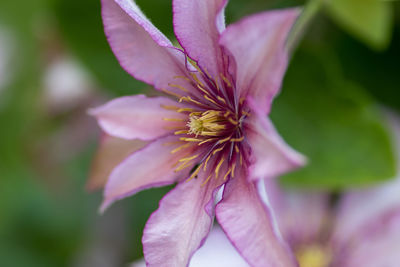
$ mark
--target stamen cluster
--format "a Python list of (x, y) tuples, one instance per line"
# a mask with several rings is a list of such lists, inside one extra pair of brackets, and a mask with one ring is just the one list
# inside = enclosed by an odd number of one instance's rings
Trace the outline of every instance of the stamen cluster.
[(242, 142), (244, 138), (242, 126), (242, 122), (245, 117), (249, 115), (248, 111), (243, 109), (243, 105), (244, 99), (238, 99), (233, 86), (233, 82), (228, 75), (219, 74), (219, 77), (213, 78), (206, 72), (196, 66), (198, 72), (185, 76), (178, 76), (173, 78), (186, 80), (196, 90), (190, 90), (178, 84), (169, 84), (169, 86), (179, 89), (180, 93), (164, 90), (164, 92), (177, 98), (177, 102), (185, 103), (185, 107), (169, 106), (163, 106), (165, 109), (174, 110), (178, 113), (182, 113), (187, 115), (186, 119), (168, 118), (164, 118), (164, 120), (171, 121), (181, 121), (185, 123), (180, 127), (175, 128), (175, 135), (180, 136), (179, 140), (183, 144), (170, 152), (175, 153), (186, 148), (198, 146), (199, 149), (195, 149), (198, 153), (194, 155), (187, 156), (178, 160), (175, 171), (179, 171), (191, 166), (195, 163), (196, 167), (188, 180), (195, 178), (202, 169), (205, 173), (211, 158), (214, 172), (209, 171), (209, 174), (203, 185), (207, 183), (213, 175), (218, 180), (220, 171), (224, 164), (226, 171), (222, 178), (225, 180), (229, 177), (233, 178), (235, 174), (235, 168), (237, 164), (243, 164), (244, 151)]

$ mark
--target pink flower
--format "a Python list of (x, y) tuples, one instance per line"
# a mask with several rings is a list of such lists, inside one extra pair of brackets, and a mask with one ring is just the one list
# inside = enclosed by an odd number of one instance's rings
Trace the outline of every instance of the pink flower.
[[(203, 244), (212, 224), (214, 212), (222, 228), (233, 244), (252, 266), (264, 266), (268, 260), (278, 260), (282, 266), (292, 266), (293, 258), (287, 256), (287, 248), (282, 240), (278, 238), (269, 209), (260, 199), (256, 188), (259, 178), (274, 177), (304, 164), (304, 158), (285, 144), (267, 118), (273, 98), (279, 91), (288, 60), (284, 42), (298, 14), (298, 9), (280, 10), (258, 14), (241, 20), (225, 29), (224, 16), (225, 0), (173, 0), (173, 7), (175, 32), (183, 51), (177, 48), (150, 23), (132, 0), (102, 0), (102, 12), (105, 32), (112, 49), (124, 69), (136, 78), (149, 84), (168, 95), (150, 98), (140, 95), (119, 98), (91, 111), (107, 134), (120, 138), (147, 140), (149, 144), (129, 156), (113, 170), (105, 187), (102, 211), (116, 200), (132, 195), (143, 189), (177, 183), (176, 187), (161, 200), (158, 210), (152, 214), (144, 230), (143, 239), (144, 255), (148, 266), (186, 266), (194, 252)], [(223, 188), (222, 200), (215, 204), (215, 194)]]
[[(400, 260), (400, 172), (397, 178), (382, 185), (367, 189), (361, 189), (345, 193), (334, 206), (329, 194), (306, 192), (284, 192), (270, 184), (267, 188), (270, 198), (272, 207), (276, 213), (279, 227), (284, 237), (297, 257), (300, 267), (392, 267), (399, 266)], [(400, 125), (398, 121), (395, 126), (398, 144), (400, 144)], [(279, 266), (279, 261), (271, 261), (269, 266)], [(400, 146), (397, 150), (400, 156)]]

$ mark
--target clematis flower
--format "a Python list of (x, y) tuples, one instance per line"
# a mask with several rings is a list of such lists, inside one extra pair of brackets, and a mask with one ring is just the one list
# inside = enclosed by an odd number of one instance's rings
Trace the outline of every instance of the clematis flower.
[[(183, 50), (174, 47), (170, 41), (152, 25), (132, 0), (102, 0), (102, 11), (105, 33), (113, 51), (123, 68), (134, 77), (151, 85), (166, 95), (152, 98), (141, 95), (118, 98), (89, 112), (97, 118), (101, 127), (108, 135), (129, 140), (140, 139), (149, 142), (146, 146), (130, 155), (112, 171), (105, 187), (102, 211), (117, 200), (134, 194), (143, 189), (177, 183), (176, 187), (161, 200), (157, 211), (152, 214), (145, 227), (142, 239), (145, 259), (148, 266), (186, 266), (194, 252), (203, 244), (211, 228), (215, 211), (219, 223), (232, 243), (252, 266), (265, 266), (266, 260), (279, 260), (283, 266), (291, 264), (294, 259), (286, 256), (288, 249), (274, 226), (270, 210), (258, 195), (257, 184), (261, 178), (278, 176), (304, 164), (305, 158), (289, 147), (280, 137), (267, 117), (274, 97), (279, 91), (288, 60), (285, 42), (289, 32), (299, 13), (297, 9), (278, 10), (259, 14), (245, 18), (225, 29), (224, 16), (225, 0), (173, 0), (173, 22), (176, 36)], [(217, 192), (223, 189), (223, 198), (216, 204), (215, 197)]]
[[(336, 205), (330, 204), (330, 194), (293, 190), (281, 190), (274, 181), (269, 181), (268, 191), (272, 206), (276, 211), (278, 225), (297, 258), (299, 267), (396, 267), (400, 261), (400, 193), (400, 169), (396, 178), (384, 184), (367, 189), (359, 189), (342, 194)], [(216, 266), (223, 267), (248, 267), (249, 265), (231, 245), (218, 227), (214, 226), (204, 246), (195, 253), (188, 267)], [(400, 125), (397, 121), (395, 129), (398, 141), (397, 151), (400, 155)], [(265, 262), (265, 266), (288, 266), (275, 261)], [(140, 267), (145, 266), (144, 260), (135, 263), (130, 267)]]
[[(300, 267), (394, 267), (399, 265), (400, 259), (400, 171), (398, 171), (398, 177), (382, 185), (367, 189), (356, 190), (343, 194), (336, 206), (331, 206), (329, 194), (293, 191), (285, 192), (271, 184), (267, 188), (272, 206), (276, 212), (278, 224), (282, 234), (296, 256)], [(394, 126), (398, 144), (400, 144), (400, 124), (398, 120)], [(279, 261), (271, 261), (268, 266), (279, 266)], [(397, 150), (400, 157), (400, 145)]]

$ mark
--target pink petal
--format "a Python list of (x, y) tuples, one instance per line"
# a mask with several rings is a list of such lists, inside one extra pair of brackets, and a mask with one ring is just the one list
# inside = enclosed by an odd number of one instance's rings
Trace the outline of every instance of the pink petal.
[(400, 211), (394, 216), (390, 218), (390, 220), (386, 221), (385, 225), (373, 230), (369, 230), (368, 234), (362, 238), (356, 243), (352, 243), (346, 251), (346, 254), (338, 259), (336, 266), (345, 267), (392, 267), (399, 266), (400, 260)]
[[(311, 243), (319, 238), (323, 225), (325, 219), (329, 217), (329, 195), (325, 193), (305, 190), (282, 190), (276, 180), (269, 179), (265, 180), (266, 186), (266, 191), (271, 204), (271, 208), (275, 212), (279, 227), (284, 237), (290, 244), (293, 247), (299, 244), (304, 244)], [(305, 211), (307, 211), (306, 217), (305, 215)]]
[(170, 41), (156, 28), (151, 23), (140, 10), (133, 0), (102, 0), (102, 14), (105, 32), (111, 48), (122, 66), (126, 71), (137, 79), (153, 85), (158, 89), (167, 88), (169, 83), (176, 83), (173, 77), (179, 75), (185, 75), (186, 71), (184, 54), (174, 48)]
[(334, 243), (341, 244), (345, 244), (360, 232), (380, 218), (384, 214), (393, 210), (400, 210), (400, 177), (397, 179), (377, 188), (366, 190), (360, 190), (347, 193), (340, 201), (335, 229), (333, 237)]
[(125, 158), (132, 153), (142, 148), (147, 143), (139, 140), (128, 140), (116, 138), (105, 134), (101, 137), (100, 143), (93, 160), (90, 172), (90, 176), (87, 185), (87, 190), (95, 190), (104, 187), (112, 170)]
[(303, 166), (306, 162), (306, 158), (288, 146), (282, 139), (276, 131), (271, 122), (266, 118), (254, 111), (246, 121), (246, 137), (252, 151), (251, 159), (252, 163), (249, 170), (250, 172), (249, 179), (254, 180), (262, 178), (269, 178), (276, 177), (296, 168)]
[[(206, 240), (204, 244), (193, 256), (190, 262), (189, 267), (250, 267), (239, 254), (229, 241), (226, 236), (224, 232), (219, 228), (221, 227), (214, 226)], [(140, 260), (133, 263), (130, 267), (146, 267), (144, 260)]]
[[(367, 189), (361, 189), (346, 193), (339, 203), (337, 218), (338, 217), (333, 236), (333, 242), (339, 246), (345, 244), (355, 237), (367, 228), (369, 225), (374, 224), (384, 215), (400, 209), (400, 160), (398, 163), (398, 173), (396, 178), (382, 185)], [(399, 160), (400, 158), (400, 118), (392, 115), (389, 117), (393, 133), (395, 148)]]
[(220, 203), (216, 205), (216, 215), (219, 223), (233, 244), (252, 267), (279, 266), (285, 267), (288, 266), (296, 266), (294, 258), (287, 246), (280, 237), (280, 235), (274, 224), (275, 224), (269, 208), (263, 204), (258, 194), (256, 187), (252, 182), (248, 182), (244, 175), (239, 175), (230, 181), (225, 187), (223, 198)]
[(169, 127), (174, 126), (180, 126), (184, 127), (185, 122), (173, 122), (164, 120), (164, 118), (172, 118), (185, 119), (185, 116), (175, 111), (165, 109), (161, 106), (176, 106), (178, 103), (167, 98), (163, 97), (155, 97), (149, 98), (143, 95), (136, 95), (134, 96), (130, 96), (118, 98), (111, 101), (100, 107), (90, 110), (90, 114), (96, 117), (102, 129), (110, 135), (121, 138), (128, 139), (134, 139), (138, 138), (144, 140), (151, 140), (163, 136), (172, 131)]
[(181, 45), (192, 59), (199, 63), (199, 65), (215, 78), (219, 75), (222, 57), (221, 50), (218, 44), (218, 40), (221, 32), (225, 29), (224, 10), (227, 0), (204, 0), (200, 1), (196, 0), (173, 0), (173, 14), (174, 30), (179, 42)]
[(132, 154), (116, 167), (112, 172), (105, 188), (104, 199), (101, 208), (102, 212), (114, 201), (124, 198), (144, 189), (152, 187), (162, 186), (174, 183), (179, 177), (181, 178), (187, 175), (186, 171), (175, 172), (175, 165), (178, 159), (191, 154), (192, 148), (183, 149), (178, 152), (172, 154), (171, 151), (181, 145), (178, 141), (177, 137), (173, 136), (169, 136), (158, 139), (149, 144), (142, 149)]
[(252, 96), (256, 103), (262, 107), (264, 113), (269, 112), (272, 100), (279, 91), (288, 61), (287, 51), (285, 49), (285, 42), (292, 26), (299, 13), (299, 9), (287, 9), (261, 13), (245, 18), (238, 22), (228, 26), (226, 30), (222, 33), (220, 40), (220, 44), (233, 54), (236, 61), (237, 67), (236, 87), (241, 97)]
[(167, 266), (165, 267), (187, 266), (191, 257), (198, 248), (204, 243), (205, 239), (209, 232), (212, 225), (213, 211), (213, 205), (217, 184), (217, 179), (212, 179), (203, 187), (204, 178), (201, 174), (197, 179), (193, 179), (189, 182), (183, 181), (163, 198), (160, 203), (159, 209), (152, 214), (145, 227), (142, 241), (145, 259), (148, 267)]

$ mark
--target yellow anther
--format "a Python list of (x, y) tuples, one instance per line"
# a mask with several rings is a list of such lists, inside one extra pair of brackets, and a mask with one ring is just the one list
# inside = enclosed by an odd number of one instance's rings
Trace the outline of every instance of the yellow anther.
[(204, 165), (204, 171), (206, 171), (207, 166), (208, 162), (210, 159), (212, 155), (210, 154), (206, 159)]
[(175, 131), (174, 134), (177, 135), (183, 134), (187, 134), (189, 132), (186, 130), (182, 130), (178, 131)]
[(219, 140), (219, 144), (221, 144), (225, 142), (230, 140), (231, 139), (231, 135), (223, 139), (221, 139)]
[(198, 83), (197, 88), (199, 89), (206, 94), (210, 95), (210, 93), (200, 85)]
[(224, 174), (223, 180), (226, 180), (228, 175), (231, 173), (232, 169), (230, 167), (225, 175)]
[(234, 142), (240, 142), (244, 140), (244, 136), (243, 136), (239, 138), (233, 138), (229, 141)]
[(226, 103), (225, 99), (219, 96), (217, 96), (217, 99), (225, 104), (226, 104)]
[(202, 186), (206, 185), (211, 178), (212, 176), (212, 172), (202, 184), (201, 186)]
[(205, 131), (201, 132), (201, 135), (206, 136), (216, 136), (220, 133), (216, 132), (210, 132)]
[(223, 80), (223, 82), (224, 80), (226, 84), (230, 87), (232, 87), (232, 86), (229, 80), (221, 73), (220, 75)]
[(173, 84), (169, 83), (168, 85), (171, 87), (177, 88), (185, 92), (189, 92), (189, 90), (180, 85), (176, 84)]
[(181, 122), (186, 121), (184, 119), (180, 118), (163, 118), (163, 120), (168, 121), (172, 121)]
[(229, 117), (228, 119), (229, 121), (230, 122), (234, 125), (238, 125), (238, 122)]
[(176, 111), (180, 113), (183, 112), (192, 112), (195, 110), (192, 108), (180, 108)]
[[(203, 87), (204, 87), (203, 83), (200, 81), (195, 73), (191, 73), (191, 75), (196, 82), (198, 84)], [(201, 71), (197, 66), (198, 71), (201, 72)]]
[(180, 146), (172, 150), (170, 153), (173, 154), (181, 150), (190, 146), (191, 145), (190, 143), (186, 143), (186, 144)]
[(206, 139), (198, 144), (199, 146), (205, 143), (210, 142), (216, 139), (214, 138), (208, 138), (210, 139)]
[(239, 153), (239, 148), (237, 144), (235, 144), (235, 149), (236, 153)]
[(193, 156), (180, 159), (179, 162), (185, 162), (190, 161), (198, 157), (199, 155), (198, 154)]
[(224, 149), (225, 146), (223, 146), (219, 148), (214, 150), (212, 154), (213, 155), (214, 155), (220, 151)]
[(216, 85), (218, 92), (220, 90), (218, 82), (218, 76), (213, 80), (215, 81), (215, 85)]
[(190, 104), (190, 102), (194, 103), (198, 105), (203, 105), (202, 103), (198, 101), (193, 99), (189, 96), (182, 96), (184, 97), (180, 97), (179, 102), (181, 103), (183, 101), (189, 102)]
[(210, 102), (215, 103), (213, 104), (218, 105), (215, 101), (208, 96), (207, 95), (203, 95), (204, 98)]
[(218, 174), (222, 164), (223, 164), (224, 160), (224, 158), (221, 158), (221, 159), (217, 166), (216, 167), (215, 172), (216, 178), (218, 178)]
[[(191, 166), (193, 164), (189, 161), (183, 163), (178, 167), (176, 168), (174, 172), (177, 172), (182, 170)], [(178, 162), (179, 164), (179, 161)]]
[(232, 166), (231, 174), (231, 178), (234, 178), (235, 169), (236, 165), (236, 163), (233, 163)]
[(201, 169), (202, 165), (201, 163), (191, 175), (189, 179), (186, 180), (189, 181), (193, 179), (193, 178), (197, 176)]
[(167, 110), (175, 110), (173, 111), (179, 110), (179, 107), (175, 106), (165, 105), (161, 104), (161, 107)]
[(187, 81), (191, 81), (188, 77), (184, 76), (175, 76), (172, 78), (177, 79), (183, 79)]
[(201, 139), (191, 138), (181, 137), (180, 139), (181, 141), (196, 142), (201, 142), (202, 140)]

